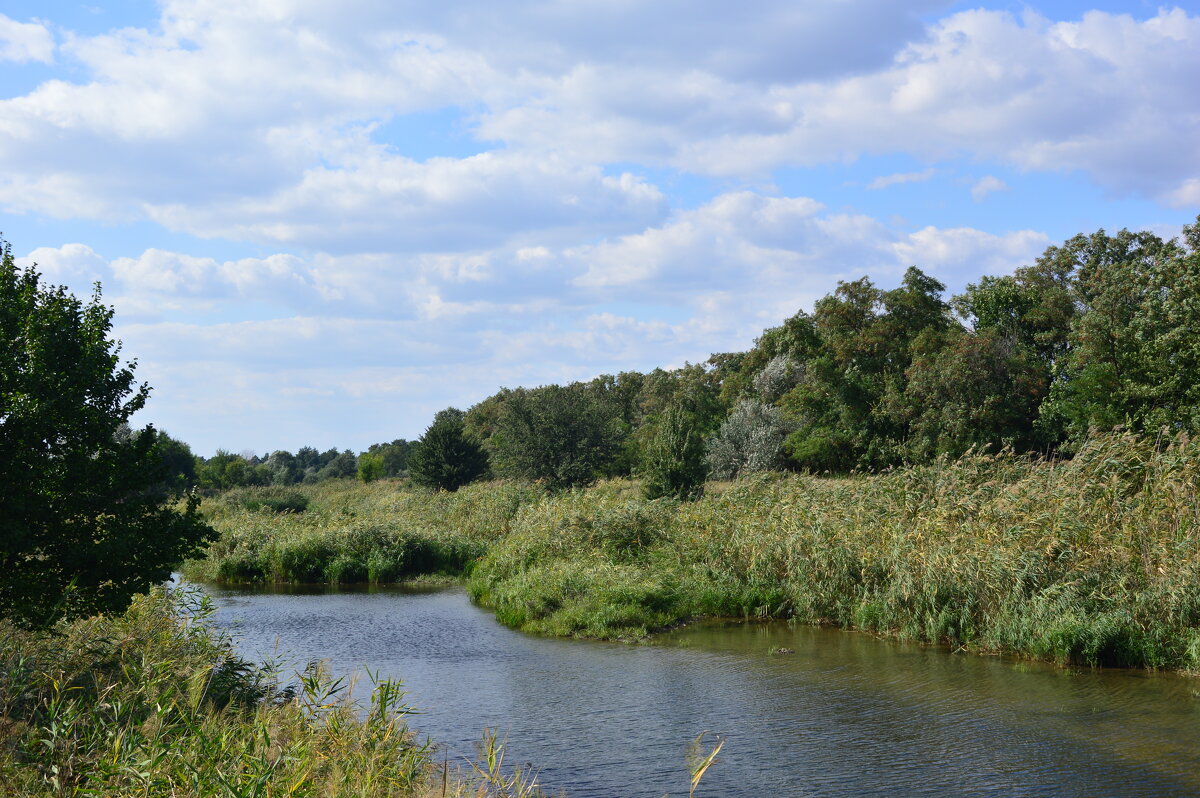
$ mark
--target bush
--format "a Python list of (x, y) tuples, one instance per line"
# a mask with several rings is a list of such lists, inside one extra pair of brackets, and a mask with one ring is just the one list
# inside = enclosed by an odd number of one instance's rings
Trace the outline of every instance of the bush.
[(778, 469), (781, 464), (781, 445), (789, 430), (779, 408), (754, 400), (744, 400), (739, 403), (721, 426), (717, 434), (708, 444), (707, 461), (713, 476), (719, 479), (728, 479), (749, 473)]
[(307, 496), (298, 490), (273, 487), (265, 488), (251, 488), (236, 492), (228, 496), (227, 500), (233, 501), (245, 509), (252, 511), (266, 510), (277, 513), (303, 513), (309, 508), (309, 500)]

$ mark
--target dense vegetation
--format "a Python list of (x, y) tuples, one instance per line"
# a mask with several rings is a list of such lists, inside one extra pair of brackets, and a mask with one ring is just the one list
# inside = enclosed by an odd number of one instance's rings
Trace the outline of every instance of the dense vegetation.
[[(172, 510), (164, 501), (193, 485), (207, 493), (201, 510), (221, 537), (184, 571), (195, 578), (237, 582), (385, 582), (417, 577), (466, 578), (471, 594), (513, 627), (548, 634), (631, 639), (703, 615), (782, 617), (1064, 662), (1200, 670), (1200, 442), (1200, 277), (1200, 218), (1177, 243), (1143, 232), (1076, 236), (1010, 276), (985, 278), (947, 301), (942, 284), (913, 267), (891, 291), (857, 279), (762, 335), (750, 352), (715, 355), (703, 364), (497, 393), (463, 412), (443, 410), (419, 441), (380, 444), (363, 453), (315, 450), (195, 458), (179, 440), (123, 424), (144, 399), (107, 338), (111, 310), (29, 286), (5, 258), (5, 298), (4, 445), (43, 482), (25, 489), (15, 471), (5, 494), (6, 575), (47, 566), (55, 589), (116, 584), (119, 598), (84, 592), (69, 615), (119, 607), (199, 538), (175, 535), (139, 549), (136, 534), (95, 560), (129, 577), (93, 577), (70, 546), (106, 543), (98, 522), (122, 517), (179, 519), (199, 535), (195, 493)], [(313, 671), (286, 687), (267, 669), (240, 661), (204, 622), (158, 592), (126, 612), (59, 624), (53, 636), (0, 626), (0, 787), (8, 794), (208, 794), (215, 783), (233, 795), (537, 795), (527, 774), (503, 775), (494, 743), (474, 783), (438, 780), (428, 753), (404, 728), (405, 709), (395, 683), (380, 682), (365, 714), (336, 698), (339, 686)], [(77, 449), (66, 434), (15, 435), (24, 417), (38, 433), (38, 403), (9, 399), (57, 395), (38, 374), (66, 374), (73, 358), (92, 363), (105, 388), (104, 413), (83, 413)], [(20, 551), (13, 546), (38, 537), (12, 523), (20, 508), (43, 499), (45, 508), (84, 508), (44, 526), (57, 546)], [(2, 607), (15, 620), (62, 616), (60, 596), (24, 615), (10, 579)], [(60, 321), (84, 343), (46, 369), (32, 356), (52, 352)], [(38, 461), (35, 439), (66, 447)], [(21, 350), (34, 331), (51, 344)], [(20, 314), (22, 297), (34, 297), (35, 313)]]
[(714, 485), (701, 500), (645, 499), (637, 481), (608, 480), (588, 489), (548, 494), (531, 485), (508, 482), (478, 483), (455, 492), (432, 494), (394, 482), (304, 487), (312, 502), (304, 515), (245, 509), (245, 494), (227, 494), (204, 505), (222, 535), (206, 560), (188, 565), (188, 575), (237, 581), (383, 581), (426, 574), (467, 575), (470, 592), (508, 625), (541, 634), (630, 639), (704, 615), (788, 618), (1070, 663), (1200, 669), (1200, 444), (1184, 436), (1163, 442), (1125, 433), (1093, 437), (1070, 459), (1048, 462), (1010, 453), (978, 454), (885, 473), (836, 479), (770, 473)]
[(470, 773), (443, 770), (443, 759), (405, 726), (410, 713), (399, 681), (376, 680), (369, 687), (369, 702), (355, 703), (348, 681), (330, 678), (315, 665), (286, 685), (271, 667), (243, 662), (209, 624), (204, 603), (160, 590), (137, 600), (126, 614), (91, 618), (60, 627), (55, 635), (35, 634), (0, 624), (0, 794), (14, 798), (85, 795), (140, 796), (294, 796), (356, 798), (427, 796), (534, 798), (543, 795), (530, 771), (504, 766), (502, 745), (485, 735), (481, 760)]
[(168, 464), (179, 454), (175, 445), (151, 427), (135, 431), (128, 426), (129, 417), (144, 406), (150, 388), (136, 384), (132, 364), (121, 365), (119, 344), (109, 338), (113, 311), (101, 303), (99, 289), (86, 304), (64, 288), (44, 285), (35, 269), (18, 269), (8, 245), (0, 240), (0, 616), (27, 626), (48, 627), (60, 618), (123, 610), (134, 595), (164, 581), (181, 560), (198, 552), (213, 533), (197, 515), (194, 499), (176, 507), (169, 500), (174, 483)]
[(276, 511), (266, 500), (279, 495), (271, 488), (244, 488), (206, 499), (201, 509), (221, 534), (204, 559), (188, 563), (183, 571), (188, 577), (206, 581), (249, 582), (387, 582), (424, 576), (458, 576), (489, 549), (490, 543), (505, 535), (518, 508), (540, 499), (543, 493), (535, 487), (513, 483), (476, 483), (453, 493), (400, 488), (392, 480), (366, 484), (344, 481), (293, 488), (294, 496), (308, 508), (302, 513)]
[(205, 505), (222, 536), (206, 561), (188, 566), (197, 577), (241, 581), (379, 581), (430, 574), (465, 575), (473, 595), (510, 625), (546, 634), (634, 638), (702, 614), (787, 617), (1066, 662), (1200, 669), (1200, 560), (1197, 427), (1200, 412), (1200, 222), (1171, 243), (1148, 233), (1077, 236), (1009, 277), (987, 278), (946, 302), (942, 285), (913, 267), (890, 292), (855, 280), (763, 335), (749, 353), (715, 355), (704, 365), (600, 377), (588, 383), (501, 391), (462, 413), (447, 410), (456, 446), (466, 439), (489, 455), (491, 474), (509, 479), (430, 494), (393, 483), (304, 489), (307, 513), (282, 515), (252, 509), (252, 494), (228, 494)]

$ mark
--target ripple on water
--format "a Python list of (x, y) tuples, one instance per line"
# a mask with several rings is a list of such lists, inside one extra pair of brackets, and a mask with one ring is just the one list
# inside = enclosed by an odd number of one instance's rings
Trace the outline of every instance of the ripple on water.
[[(282, 651), (295, 666), (323, 657), (338, 674), (370, 669), (405, 679), (411, 703), (424, 710), (413, 725), (439, 742), (453, 760), (471, 754), (484, 726), (498, 728), (508, 741), (509, 761), (537, 763), (543, 784), (578, 797), (687, 795), (686, 746), (706, 729), (728, 740), (717, 764), (705, 777), (701, 793), (720, 796), (977, 795), (1158, 796), (1200, 795), (1200, 709), (1195, 682), (1178, 676), (1122, 672), (1072, 673), (1047, 666), (965, 655), (833, 630), (777, 624), (697, 625), (672, 632), (654, 645), (634, 646), (534, 638), (508, 630), (468, 601), (462, 590), (236, 591), (212, 589), (220, 622), (232, 631), (246, 657), (261, 658)], [(772, 655), (781, 646), (796, 653)]]

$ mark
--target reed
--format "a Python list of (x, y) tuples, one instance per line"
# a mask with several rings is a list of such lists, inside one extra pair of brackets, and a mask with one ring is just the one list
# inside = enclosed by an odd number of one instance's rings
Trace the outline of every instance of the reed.
[(1070, 460), (1044, 461), (1008, 453), (972, 454), (923, 466), (838, 479), (773, 473), (711, 486), (699, 501), (645, 500), (636, 481), (611, 480), (583, 490), (554, 494), (512, 482), (482, 483), (448, 494), (416, 490), (400, 482), (326, 484), (302, 488), (309, 505), (303, 514), (248, 508), (244, 495), (207, 500), (205, 510), (222, 534), (207, 559), (185, 569), (192, 578), (226, 581), (311, 582), (388, 581), (432, 574), (466, 578), (470, 594), (510, 626), (541, 634), (633, 640), (699, 616), (787, 618), (1065, 663), (1200, 670), (1200, 443), (1183, 436), (1165, 441), (1115, 433), (1093, 437)]
[(470, 577), (470, 592), (506, 623), (532, 631), (591, 637), (634, 637), (699, 616), (781, 617), (1075, 664), (1200, 669), (1200, 443), (1182, 437), (1166, 442), (1115, 434), (1093, 438), (1070, 461), (1042, 462), (1010, 454), (980, 455), (887, 473), (840, 479), (773, 475), (742, 480), (697, 502), (682, 503), (579, 492), (524, 507), (514, 517), (509, 534), (490, 548)]
[(206, 559), (185, 564), (182, 572), (191, 579), (227, 583), (318, 583), (393, 582), (418, 577), (459, 576), (485, 552), (490, 542), (504, 535), (518, 507), (543, 496), (537, 488), (502, 482), (470, 485), (454, 493), (436, 493), (408, 487), (406, 483), (388, 480), (365, 485), (351, 481), (331, 482), (289, 489), (294, 504), (305, 506), (305, 512), (279, 512), (270, 501), (278, 499), (273, 489), (243, 489), (205, 500), (201, 510), (222, 536), (210, 548)]
[(209, 606), (196, 595), (159, 591), (138, 599), (124, 616), (91, 618), (41, 635), (4, 627), (0, 636), (0, 794), (14, 798), (74, 796), (153, 797), (227, 796), (237, 798), (292, 796), (360, 798), (453, 796), (457, 798), (541, 798), (544, 794), (530, 769), (503, 767), (503, 746), (492, 733), (485, 734), (479, 761), (451, 770), (428, 742), (421, 742), (406, 724), (414, 710), (406, 704), (400, 682), (372, 677), (370, 700), (363, 705), (353, 700), (351, 681), (332, 678), (316, 663), (285, 686), (276, 668), (242, 661), (208, 621)]

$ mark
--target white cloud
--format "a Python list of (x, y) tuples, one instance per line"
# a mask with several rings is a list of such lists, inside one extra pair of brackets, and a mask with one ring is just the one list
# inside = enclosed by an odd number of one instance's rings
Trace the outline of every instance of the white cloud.
[(937, 172), (932, 168), (928, 168), (919, 172), (899, 173), (877, 177), (867, 185), (867, 190), (878, 190), (899, 184), (925, 182), (932, 178)]
[[(60, 50), (77, 65), (83, 81), (49, 80), (26, 95), (0, 101), (0, 184), (6, 209), (63, 217), (156, 221), (175, 230), (340, 252), (494, 245), (506, 230), (593, 227), (592, 235), (635, 230), (661, 212), (653, 186), (603, 176), (600, 163), (643, 162), (711, 175), (757, 178), (778, 167), (840, 161), (868, 153), (904, 152), (931, 160), (968, 153), (1034, 170), (1082, 170), (1110, 190), (1148, 194), (1170, 204), (1188, 205), (1200, 164), (1200, 123), (1190, 109), (1200, 106), (1200, 18), (1168, 8), (1145, 20), (1094, 11), (1068, 23), (988, 11), (963, 11), (926, 26), (917, 19), (941, 4), (859, 0), (802, 6), (780, 0), (764, 4), (752, 15), (716, 2), (684, 8), (680, 3), (481, 4), (464, 8), (357, 0), (334, 8), (305, 0), (255, 2), (168, 0), (157, 27), (129, 28), (99, 36), (67, 35)], [(381, 125), (414, 112), (458, 108), (495, 150), (473, 158), (417, 160), (375, 139)], [(32, 58), (50, 58), (53, 42), (44, 26), (4, 19), (9, 45)]]
[[(1077, 22), (1053, 23), (1033, 15), (1019, 21), (1007, 13), (981, 10), (957, 13), (933, 24), (883, 68), (832, 79), (753, 84), (709, 72), (642, 74), (613, 65), (580, 67), (557, 78), (534, 102), (493, 109), (481, 119), (483, 133), (532, 148), (565, 151), (584, 159), (645, 158), (703, 174), (734, 176), (764, 174), (784, 164), (807, 166), (875, 153), (904, 152), (932, 161), (965, 153), (1003, 160), (1025, 169), (1084, 172), (1110, 190), (1142, 193), (1168, 202), (1200, 168), (1200, 154), (1192, 144), (1200, 135), (1200, 122), (1191, 110), (1200, 104), (1200, 19), (1179, 9), (1165, 9), (1147, 20), (1093, 11)], [(651, 85), (652, 89), (632, 93), (662, 114), (629, 103), (629, 85)]]
[(80, 243), (71, 243), (58, 247), (40, 247), (30, 252), (28, 256), (16, 258), (17, 265), (24, 268), (34, 266), (47, 282), (68, 284), (74, 287), (88, 284), (106, 277), (108, 272), (106, 261), (88, 246)]
[(0, 13), (0, 61), (11, 61), (21, 63), (32, 61), (51, 63), (54, 57), (54, 39), (49, 30), (41, 22), (22, 23)]
[(1005, 191), (1010, 188), (1004, 181), (994, 176), (989, 175), (983, 177), (974, 184), (971, 189), (971, 195), (974, 201), (981, 202), (988, 194), (1000, 191)]
[[(734, 192), (634, 233), (570, 245), (511, 243), (458, 253), (273, 255), (224, 261), (156, 249), (106, 262), (90, 249), (77, 244), (30, 253), (56, 274), (105, 279), (105, 301), (118, 307), (116, 334), (157, 393), (152, 420), (207, 452), (218, 446), (261, 449), (312, 444), (366, 447), (372, 441), (419, 435), (433, 412), (448, 404), (468, 405), (501, 387), (590, 378), (596, 374), (702, 360), (712, 352), (745, 349), (757, 334), (831, 291), (839, 280), (869, 275), (881, 286), (895, 285), (906, 266), (915, 264), (956, 289), (983, 272), (1002, 273), (1031, 260), (1049, 241), (1031, 230), (996, 235), (968, 228), (926, 228), (910, 233), (863, 215), (830, 211), (812, 199)], [(337, 440), (315, 441), (301, 420), (337, 416)], [(224, 412), (219, 431), (211, 424), (213, 406)], [(416, 417), (396, 417), (396, 401)]]
[(268, 197), (249, 197), (206, 204), (175, 203), (150, 210), (151, 217), (165, 226), (198, 234), (311, 247), (327, 251), (404, 251), (453, 250), (493, 245), (519, 231), (524, 234), (555, 228), (601, 233), (641, 226), (661, 216), (665, 200), (657, 188), (629, 174), (609, 178), (598, 167), (580, 167), (560, 159), (500, 151), (462, 159), (438, 158), (418, 162), (376, 151), (338, 166), (307, 169), (299, 182)]

